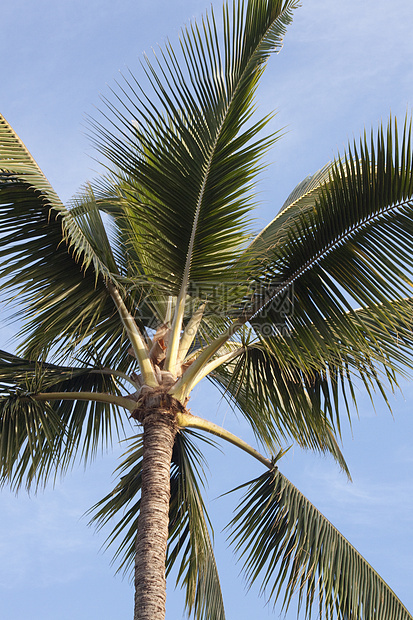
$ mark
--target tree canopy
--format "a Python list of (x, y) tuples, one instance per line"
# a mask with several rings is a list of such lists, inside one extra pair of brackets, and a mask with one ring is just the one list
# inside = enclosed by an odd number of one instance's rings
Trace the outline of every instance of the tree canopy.
[[(322, 618), (401, 619), (412, 618), (392, 591), (344, 538), (277, 469), (286, 442), (331, 454), (347, 472), (338, 442), (342, 420), (356, 401), (355, 380), (360, 380), (369, 393), (397, 386), (397, 373), (412, 366), (411, 296), (413, 256), (413, 190), (411, 124), (408, 118), (399, 130), (396, 119), (364, 136), (337, 159), (298, 185), (263, 231), (254, 235), (250, 215), (256, 204), (254, 185), (264, 155), (280, 136), (265, 132), (270, 117), (256, 118), (255, 92), (270, 55), (280, 50), (285, 32), (299, 3), (295, 0), (251, 0), (224, 6), (220, 27), (212, 9), (201, 23), (183, 28), (179, 53), (168, 43), (142, 66), (148, 89), (132, 75), (124, 76), (99, 117), (90, 123), (93, 140), (107, 167), (107, 173), (64, 205), (8, 122), (0, 116), (0, 262), (3, 293), (14, 296), (25, 313), (17, 354), (0, 352), (0, 476), (15, 488), (42, 484), (80, 456), (87, 461), (101, 443), (123, 435), (129, 416), (142, 426), (142, 434), (130, 436), (117, 487), (95, 507), (97, 524), (108, 523), (116, 514), (125, 514), (113, 531), (122, 567), (136, 560), (136, 619), (164, 617), (164, 573), (177, 566), (177, 583), (185, 587), (187, 610), (200, 620), (225, 617), (206, 506), (202, 498), (202, 452), (196, 443), (200, 430), (232, 443), (267, 466), (268, 472), (245, 485), (248, 492), (232, 516), (230, 539), (245, 561), (244, 568), (250, 583), (258, 579), (273, 600), (283, 593), (285, 608), (298, 590), (298, 604), (310, 616), (316, 598)], [(236, 436), (187, 410), (191, 390), (207, 375), (249, 423), (265, 456)], [(145, 574), (157, 561), (153, 579)], [(162, 548), (156, 559), (148, 550)]]

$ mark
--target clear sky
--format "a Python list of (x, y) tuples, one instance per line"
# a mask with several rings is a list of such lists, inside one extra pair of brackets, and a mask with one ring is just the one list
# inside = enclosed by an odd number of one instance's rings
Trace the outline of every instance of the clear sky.
[[(321, 167), (351, 140), (392, 114), (402, 118), (413, 109), (413, 3), (409, 0), (305, 0), (285, 38), (284, 50), (271, 60), (258, 93), (259, 111), (278, 110), (272, 128), (285, 128), (286, 134), (271, 152), (271, 165), (263, 177), (257, 227), (269, 221), (298, 182)], [(0, 55), (3, 60), (0, 87), (0, 110), (28, 147), (62, 199), (67, 200), (83, 182), (96, 176), (92, 150), (85, 135), (84, 117), (99, 106), (99, 93), (106, 94), (120, 71), (127, 68), (140, 77), (140, 55), (168, 38), (176, 42), (180, 26), (193, 17), (199, 17), (208, 5), (205, 0), (15, 0), (2, 6), (0, 24)], [(114, 485), (113, 471), (122, 448), (115, 446), (113, 451), (98, 459), (86, 472), (80, 466), (54, 487), (29, 498), (23, 490), (17, 498), (5, 488), (0, 495), (0, 620), (107, 620), (132, 618), (132, 590), (127, 581), (114, 576), (110, 552), (99, 551), (105, 536), (95, 534), (82, 515)], [(391, 397), (394, 419), (379, 399), (375, 411), (360, 388), (359, 418), (354, 417), (352, 432), (344, 422), (344, 452), (354, 479), (350, 485), (331, 460), (292, 449), (279, 467), (351, 541), (388, 582), (413, 613), (413, 450), (413, 384), (403, 383), (403, 395)], [(211, 453), (209, 479), (208, 504), (215, 527), (217, 552), (228, 619), (268, 618), (279, 615), (258, 599), (255, 587), (247, 593), (234, 560), (220, 531), (231, 518), (231, 501), (215, 499), (219, 494), (261, 473), (260, 465), (226, 447), (224, 452)], [(208, 383), (197, 390), (190, 404), (193, 412), (205, 416), (249, 440), (248, 425), (234, 415)], [(182, 618), (182, 597), (168, 590), (167, 620)], [(0, 347), (13, 349), (13, 324), (3, 328)], [(295, 618), (295, 609), (286, 618)]]

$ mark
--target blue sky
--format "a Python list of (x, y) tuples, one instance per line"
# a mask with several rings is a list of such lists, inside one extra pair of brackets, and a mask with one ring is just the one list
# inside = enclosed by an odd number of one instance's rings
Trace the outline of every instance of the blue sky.
[[(288, 32), (282, 52), (271, 60), (258, 93), (259, 112), (277, 110), (272, 128), (285, 128), (285, 136), (274, 146), (260, 189), (261, 207), (257, 213), (257, 227), (268, 222), (297, 183), (329, 161), (351, 140), (392, 114), (402, 119), (412, 110), (413, 90), (413, 6), (410, 0), (304, 0)], [(97, 169), (85, 130), (85, 114), (94, 114), (100, 97), (127, 67), (138, 76), (140, 55), (168, 38), (175, 42), (181, 25), (193, 17), (199, 17), (208, 5), (204, 0), (134, 0), (36, 0), (18, 0), (4, 5), (0, 22), (0, 54), (4, 60), (0, 88), (0, 110), (21, 137), (63, 200), (67, 200)], [(133, 592), (128, 582), (114, 575), (110, 553), (99, 551), (105, 536), (95, 534), (82, 515), (114, 485), (113, 471), (122, 448), (116, 446), (85, 471), (81, 465), (53, 488), (29, 497), (22, 491), (17, 498), (4, 488), (0, 495), (0, 619), (11, 620), (77, 620), (131, 618)], [(355, 415), (351, 431), (344, 423), (344, 450), (354, 479), (350, 485), (331, 460), (292, 449), (279, 467), (351, 541), (389, 583), (409, 609), (413, 612), (413, 537), (413, 414), (413, 385), (405, 382), (402, 395), (391, 397), (394, 419), (378, 398), (375, 410), (360, 388), (359, 419)], [(260, 465), (226, 447), (224, 455), (218, 451), (211, 453), (208, 504), (215, 526), (217, 551), (228, 618), (246, 619), (278, 617), (253, 590), (247, 593), (232, 555), (219, 532), (231, 518), (232, 501), (214, 499), (223, 492), (260, 473)], [(200, 386), (191, 400), (192, 412), (208, 417), (246, 439), (251, 439), (246, 422), (236, 417), (208, 384)], [(167, 620), (182, 617), (182, 596), (168, 590)], [(1, 347), (13, 348), (13, 325), (3, 325)], [(295, 609), (286, 618), (295, 618)]]

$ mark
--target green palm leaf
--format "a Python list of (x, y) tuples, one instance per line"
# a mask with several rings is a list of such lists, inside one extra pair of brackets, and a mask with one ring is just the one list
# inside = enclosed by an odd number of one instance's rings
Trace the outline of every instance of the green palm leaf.
[[(29, 488), (33, 485), (45, 484), (50, 475), (65, 471), (79, 457), (86, 461), (95, 456), (99, 446), (106, 449), (114, 437), (124, 436), (124, 421), (116, 407), (108, 402), (98, 402), (76, 399), (83, 393), (120, 394), (117, 379), (119, 373), (101, 368), (62, 367), (45, 363), (34, 363), (0, 350), (0, 408), (1, 482), (9, 481), (16, 490), (24, 484)], [(40, 392), (47, 397), (47, 393), (73, 394), (73, 400), (39, 401), (35, 399)]]
[[(111, 243), (118, 267), (122, 276), (119, 280), (127, 293), (135, 298), (138, 311), (142, 322), (150, 327), (155, 327), (164, 321), (166, 314), (166, 307), (170, 292), (171, 274), (163, 263), (164, 257), (159, 254), (143, 251), (147, 244), (147, 237), (133, 208), (133, 202), (140, 200), (140, 191), (134, 185), (134, 180), (119, 172), (115, 175), (109, 175), (98, 182), (94, 188), (94, 193), (98, 207), (109, 219), (111, 233)], [(161, 266), (156, 280), (150, 276)], [(166, 269), (167, 276), (164, 281), (162, 275)], [(160, 236), (160, 232), (153, 231), (153, 235)]]
[(356, 382), (362, 383), (373, 400), (374, 392), (379, 392), (387, 401), (386, 390), (389, 384), (394, 390), (397, 386), (397, 374), (412, 368), (413, 361), (411, 351), (413, 343), (412, 318), (413, 298), (409, 298), (387, 304), (385, 321), (378, 321), (379, 312), (373, 307), (351, 311), (346, 318), (354, 331), (358, 329), (360, 345), (356, 347), (351, 339), (349, 343), (326, 322), (326, 328), (322, 334), (313, 324), (300, 326), (290, 331), (286, 337), (282, 335), (264, 338), (259, 335), (243, 345), (239, 355), (226, 364), (215, 369), (210, 378), (249, 421), (258, 439), (273, 452), (286, 440), (292, 439), (304, 447), (331, 451), (341, 459), (340, 453), (330, 439), (330, 425), (339, 432), (341, 424), (341, 409), (349, 416), (349, 403), (357, 405), (354, 390)]
[[(101, 243), (104, 238), (103, 225), (99, 224), (96, 210), (93, 215), (93, 225), (96, 229), (96, 238), (100, 240), (93, 248), (89, 241), (92, 235), (84, 233), (79, 222), (61, 203), (32, 158), (6, 121), (0, 117), (0, 228), (2, 239), (0, 258), (3, 278), (2, 289), (13, 292), (24, 310), (27, 322), (21, 333), (27, 338), (22, 348), (32, 358), (47, 354), (51, 347), (58, 342), (73, 347), (91, 335), (96, 324), (105, 320), (113, 327), (117, 338), (116, 326), (118, 318), (113, 322), (114, 306), (105, 288), (103, 278), (109, 277), (110, 271), (103, 259), (109, 256), (108, 246)], [(99, 244), (101, 255), (95, 250)], [(84, 214), (80, 218), (86, 220)]]
[[(375, 139), (368, 140), (367, 136), (346, 155), (331, 166), (329, 179), (314, 196), (313, 208), (308, 207), (284, 222), (274, 235), (284, 241), (268, 245), (267, 267), (264, 279), (267, 298), (256, 301), (256, 326), (271, 322), (275, 327), (286, 324), (292, 327), (313, 323), (325, 338), (329, 336), (326, 319), (331, 330), (343, 333), (343, 339), (349, 340), (353, 338), (355, 347), (361, 344), (360, 334), (350, 311), (353, 303), (370, 309), (384, 325), (389, 301), (411, 295), (411, 274), (413, 263), (410, 248), (413, 232), (412, 220), (413, 190), (411, 127), (406, 121), (401, 140), (398, 135), (397, 124), (390, 122), (386, 133), (381, 129)], [(293, 311), (283, 322), (276, 302), (289, 287), (294, 306)]]
[(230, 362), (216, 369), (211, 375), (211, 379), (227, 398), (248, 421), (258, 440), (274, 455), (284, 443), (292, 440), (304, 448), (331, 453), (345, 472), (350, 476), (347, 466), (334, 436), (331, 421), (336, 419), (336, 409), (339, 387), (329, 375), (327, 364), (325, 372), (310, 371), (306, 372), (292, 361), (288, 362), (282, 356), (278, 356), (262, 341), (245, 346), (243, 353)]
[(222, 40), (213, 13), (205, 19), (200, 27), (193, 25), (182, 32), (181, 51), (186, 69), (184, 73), (171, 46), (167, 45), (153, 64), (145, 57), (144, 69), (154, 94), (151, 100), (144, 95), (139, 84), (131, 76), (121, 88), (125, 104), (117, 97), (116, 104), (107, 103), (114, 116), (114, 122), (123, 140), (114, 137), (113, 128), (107, 130), (95, 122), (97, 145), (106, 157), (130, 179), (130, 204), (146, 242), (144, 247), (136, 248), (139, 253), (150, 253), (160, 258), (156, 269), (150, 276), (170, 282), (170, 293), (177, 295), (188, 288), (189, 279), (198, 282), (232, 277), (227, 268), (245, 239), (245, 213), (248, 206), (251, 181), (258, 168), (258, 159), (274, 138), (255, 139), (257, 132), (264, 126), (266, 119), (247, 125), (253, 110), (253, 97), (257, 82), (270, 53), (280, 48), (285, 29), (297, 4), (294, 0), (253, 0), (245, 9), (242, 3), (234, 3), (232, 13), (225, 7)]
[(411, 620), (412, 617), (389, 587), (364, 559), (315, 507), (275, 468), (247, 484), (248, 490), (229, 526), (232, 530), (230, 539), (244, 560), (244, 567), (249, 583), (253, 583), (261, 576), (261, 587), (275, 602), (284, 590), (283, 608), (287, 610), (293, 598), (297, 595), (298, 609), (304, 608), (306, 619), (311, 617), (314, 607), (319, 608), (316, 616), (342, 620)]
[[(0, 256), (3, 277), (2, 289), (13, 293), (17, 305), (24, 308), (25, 324), (20, 333), (24, 340), (19, 349), (30, 359), (45, 358), (51, 351), (60, 358), (64, 358), (75, 350), (87, 364), (99, 357), (107, 367), (118, 364), (120, 369), (128, 369), (134, 361), (128, 354), (129, 344), (112, 300), (105, 287), (105, 278), (119, 279), (123, 267), (116, 264), (93, 193), (88, 189), (72, 201), (72, 210), (65, 210), (37, 166), (7, 123), (1, 117), (0, 128), (0, 189), (0, 230), (2, 237)], [(142, 288), (137, 286), (130, 293), (126, 301), (131, 313), (142, 296)], [(153, 311), (146, 304), (142, 318), (147, 323), (153, 323)], [(144, 331), (143, 321), (136, 317), (140, 327)]]
[(142, 480), (141, 474), (142, 470), (143, 442), (143, 436), (138, 434), (130, 445), (124, 459), (116, 470), (120, 475), (120, 481), (113, 491), (107, 495), (90, 509), (87, 513), (93, 515), (90, 522), (100, 529), (111, 522), (113, 518), (123, 515), (121, 519), (114, 527), (106, 542), (107, 547), (115, 543), (117, 547), (112, 561), (119, 562), (118, 571), (122, 571), (126, 574), (132, 569), (135, 553), (135, 544), (140, 504), (140, 495)]
[[(61, 219), (61, 229), (63, 233), (63, 237), (68, 243), (68, 247), (74, 249), (73, 257), (85, 270), (92, 262), (96, 273), (108, 277), (114, 265), (108, 244), (105, 240), (105, 235), (103, 225), (96, 212), (91, 223), (95, 234), (88, 234), (69, 210), (65, 208), (37, 164), (3, 116), (0, 116), (0, 151), (1, 189), (7, 199), (9, 191), (13, 197), (13, 188), (21, 186), (26, 189), (31, 188), (44, 202), (43, 209), (48, 209), (53, 219)], [(20, 202), (21, 216), (26, 215), (24, 211), (25, 207), (30, 209), (31, 195), (28, 194), (27, 199)], [(99, 253), (109, 260), (109, 265), (103, 260)], [(99, 235), (98, 243), (94, 235)], [(37, 208), (41, 209), (40, 204), (36, 204)], [(32, 224), (40, 225), (36, 221)]]
[(10, 483), (12, 487), (17, 489), (25, 482), (26, 488), (30, 488), (33, 482), (38, 483), (40, 478), (46, 479), (50, 472), (51, 468), (58, 468), (57, 455), (54, 448), (56, 436), (65, 436), (65, 429), (56, 411), (46, 403), (39, 403), (32, 399), (29, 393), (17, 390), (13, 392), (5, 391), (1, 385), (0, 390), (0, 446), (1, 450), (0, 467), (0, 484)]

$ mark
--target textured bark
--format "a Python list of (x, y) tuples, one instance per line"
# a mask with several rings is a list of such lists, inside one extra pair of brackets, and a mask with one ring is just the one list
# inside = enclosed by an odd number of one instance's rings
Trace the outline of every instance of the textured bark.
[(157, 406), (148, 407), (141, 414), (144, 431), (141, 503), (137, 534), (135, 568), (135, 611), (134, 620), (164, 620), (166, 596), (165, 563), (168, 533), (170, 489), (170, 469), (173, 445), (176, 432), (175, 415), (173, 408), (162, 407), (158, 399)]

